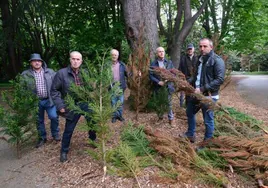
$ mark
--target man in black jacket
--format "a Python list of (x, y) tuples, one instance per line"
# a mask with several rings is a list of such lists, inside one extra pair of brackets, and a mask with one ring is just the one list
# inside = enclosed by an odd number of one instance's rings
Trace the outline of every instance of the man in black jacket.
[[(70, 143), (73, 132), (82, 114), (75, 113), (66, 108), (66, 104), (65, 104), (64, 100), (67, 94), (71, 92), (69, 90), (72, 83), (76, 84), (78, 86), (83, 85), (81, 77), (81, 69), (80, 67), (83, 61), (81, 53), (77, 52), (78, 51), (74, 51), (70, 53), (70, 65), (67, 67), (59, 70), (55, 76), (51, 89), (51, 95), (54, 102), (56, 106), (58, 112), (63, 115), (66, 119), (65, 128), (62, 138), (62, 144), (61, 148), (60, 161), (63, 162), (67, 161), (67, 154), (69, 150)], [(79, 101), (76, 101), (76, 105), (78, 105), (81, 110), (90, 112), (88, 105), (84, 103), (79, 103)], [(93, 130), (89, 130), (89, 139), (94, 141), (96, 138), (96, 132)], [(90, 117), (86, 116), (86, 120), (90, 123)]]
[[(196, 68), (196, 71), (192, 80), (191, 83), (195, 88), (195, 93), (202, 94), (208, 98), (209, 98), (215, 102), (219, 99), (219, 93), (220, 85), (224, 82), (225, 72), (225, 66), (224, 62), (221, 57), (215, 54), (213, 50), (213, 44), (211, 40), (207, 38), (202, 38), (199, 43), (199, 48), (201, 55), (199, 56)], [(214, 113), (212, 109), (208, 109), (207, 105), (200, 105), (195, 98), (187, 97), (187, 107), (186, 112), (188, 120), (188, 129), (184, 136), (188, 138), (191, 142), (195, 142), (195, 130), (196, 124), (195, 115), (201, 107), (203, 113), (204, 123), (206, 127), (204, 138), (205, 142), (213, 137), (214, 129)]]
[[(185, 76), (187, 81), (190, 83), (192, 78), (193, 78), (194, 70), (195, 67), (197, 62), (197, 58), (194, 53), (195, 49), (193, 44), (189, 43), (187, 47), (186, 55), (182, 56), (181, 59), (179, 67), (179, 69)], [(180, 97), (180, 107), (182, 107), (184, 102), (184, 94), (185, 93), (181, 92)]]

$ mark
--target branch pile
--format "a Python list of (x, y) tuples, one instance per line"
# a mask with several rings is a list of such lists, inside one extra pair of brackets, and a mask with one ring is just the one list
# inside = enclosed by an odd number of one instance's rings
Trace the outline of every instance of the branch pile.
[(159, 154), (166, 158), (171, 158), (172, 162), (176, 165), (176, 169), (179, 174), (178, 180), (183, 181), (192, 181), (196, 177), (200, 177), (204, 178), (206, 176), (210, 177), (211, 182), (216, 183), (216, 182), (221, 185), (226, 185), (227, 181), (225, 177), (223, 172), (213, 169), (212, 166), (197, 155), (194, 149), (188, 141), (183, 138), (176, 138), (162, 131), (157, 130), (153, 131), (152, 127), (148, 127), (143, 130), (147, 136), (147, 138), (150, 142), (150, 146), (156, 150)]
[(169, 70), (157, 67), (155, 67), (151, 70), (156, 74), (159, 75), (162, 79), (168, 82), (172, 82), (174, 83), (175, 91), (178, 92), (182, 91), (185, 92), (186, 95), (191, 96), (195, 98), (202, 104), (208, 105), (210, 109), (211, 108), (215, 108), (216, 107), (214, 102), (210, 99), (201, 94), (199, 94), (195, 93), (195, 88), (188, 83), (185, 78), (184, 74), (180, 71), (176, 69), (169, 69)]
[(248, 139), (250, 138), (244, 138), (232, 136), (221, 136), (213, 140), (213, 145), (211, 149), (221, 152), (221, 156), (225, 158), (229, 163), (231, 165), (242, 170), (250, 175), (252, 175), (258, 180), (263, 179), (266, 185), (268, 185), (268, 170), (267, 172), (268, 166), (268, 137), (266, 134), (265, 136), (261, 136), (254, 138)]

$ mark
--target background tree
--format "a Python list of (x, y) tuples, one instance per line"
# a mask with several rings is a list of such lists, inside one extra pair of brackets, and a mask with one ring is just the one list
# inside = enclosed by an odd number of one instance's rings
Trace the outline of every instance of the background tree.
[(123, 9), (126, 28), (126, 37), (132, 50), (133, 50), (138, 47), (138, 42), (139, 40), (143, 40), (147, 43), (149, 47), (149, 51), (151, 52), (151, 59), (153, 59), (155, 50), (158, 47), (159, 43), (159, 38), (157, 25), (156, 8), (156, 4), (155, 0), (122, 0)]
[[(181, 53), (181, 49), (194, 24), (197, 19), (201, 14), (206, 4), (207, 0), (203, 1), (199, 1), (200, 3), (195, 2), (195, 6), (199, 8), (195, 9), (192, 7), (194, 7), (191, 1), (176, 0), (176, 1), (171, 0), (167, 0), (163, 1), (157, 0), (157, 18), (160, 31), (161, 35), (164, 35), (167, 42), (167, 52), (170, 56), (173, 63), (176, 68), (178, 68), (180, 60)], [(192, 10), (196, 10), (196, 14), (192, 15)], [(165, 27), (165, 22), (167, 23)], [(166, 21), (161, 21), (164, 20)]]

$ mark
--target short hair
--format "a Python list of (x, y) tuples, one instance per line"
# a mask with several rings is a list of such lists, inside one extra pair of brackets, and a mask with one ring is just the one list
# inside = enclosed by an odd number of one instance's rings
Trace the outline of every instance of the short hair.
[(110, 52), (111, 56), (113, 52), (116, 52), (119, 57), (119, 51), (115, 49), (112, 49)]
[(213, 46), (213, 41), (211, 39), (207, 38), (204, 38), (200, 39), (200, 42), (206, 40), (210, 41), (209, 42), (209, 44), (212, 48)]
[(159, 46), (161, 47), (159, 47), (156, 49), (156, 53), (158, 53), (158, 50), (161, 48), (165, 51), (163, 47)]
[(80, 52), (76, 51), (71, 51), (69, 55), (70, 55), (70, 57), (74, 54), (79, 54), (81, 57), (82, 60), (82, 54)]

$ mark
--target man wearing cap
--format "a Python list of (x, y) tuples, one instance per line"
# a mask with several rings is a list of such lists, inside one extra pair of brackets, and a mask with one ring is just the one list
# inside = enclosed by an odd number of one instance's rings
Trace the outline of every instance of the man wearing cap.
[[(179, 67), (179, 70), (185, 75), (186, 79), (189, 83), (191, 83), (193, 78), (194, 68), (195, 67), (197, 62), (197, 58), (194, 53), (194, 45), (191, 43), (187, 45), (187, 48), (186, 55), (182, 56), (181, 59)], [(180, 107), (182, 107), (184, 102), (184, 94), (185, 93), (181, 92), (180, 97)]]
[[(66, 162), (72, 135), (75, 128), (82, 114), (80, 113), (75, 113), (67, 108), (65, 101), (64, 101), (67, 95), (68, 94), (72, 95), (70, 91), (70, 87), (73, 83), (77, 86), (82, 86), (83, 84), (81, 74), (81, 66), (83, 61), (81, 53), (77, 51), (70, 52), (70, 65), (67, 67), (59, 70), (55, 76), (51, 89), (51, 95), (54, 102), (59, 113), (63, 115), (66, 119), (64, 132), (62, 138), (62, 142), (60, 154), (60, 162)], [(86, 111), (91, 113), (91, 111), (86, 103), (80, 103), (79, 99), (75, 99), (75, 103), (82, 111)], [(96, 131), (92, 129), (88, 131), (88, 136), (90, 140), (94, 141), (96, 138)], [(91, 121), (91, 117), (86, 116), (87, 123), (92, 126), (95, 123)]]
[(45, 144), (47, 140), (47, 136), (45, 127), (44, 118), (44, 113), (46, 110), (49, 120), (50, 118), (51, 123), (50, 127), (52, 136), (55, 141), (60, 141), (59, 130), (59, 126), (58, 128), (59, 123), (58, 116), (56, 112), (56, 107), (55, 107), (50, 94), (50, 90), (55, 73), (52, 69), (47, 68), (46, 64), (41, 58), (40, 54), (35, 53), (31, 55), (30, 60), (29, 60), (31, 65), (30, 69), (24, 71), (22, 74), (26, 81), (29, 89), (32, 89), (34, 93), (38, 96), (39, 100), (38, 107), (38, 118), (37, 127), (39, 138), (38, 142), (35, 147), (38, 148)]

